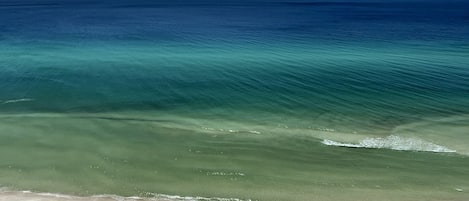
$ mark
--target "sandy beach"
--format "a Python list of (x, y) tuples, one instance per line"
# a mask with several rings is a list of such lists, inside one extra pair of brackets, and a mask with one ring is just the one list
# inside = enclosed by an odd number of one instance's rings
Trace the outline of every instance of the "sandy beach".
[(41, 193), (35, 193), (27, 191), (20, 192), (10, 191), (6, 191), (4, 192), (0, 192), (0, 201), (168, 201), (172, 199), (158, 198), (149, 198), (127, 197), (122, 197), (109, 195), (105, 195), (88, 197), (83, 197), (64, 195), (59, 194)]

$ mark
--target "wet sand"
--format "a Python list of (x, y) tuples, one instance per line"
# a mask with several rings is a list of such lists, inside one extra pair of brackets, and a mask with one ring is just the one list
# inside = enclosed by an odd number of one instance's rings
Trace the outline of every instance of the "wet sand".
[(0, 193), (0, 201), (169, 201), (172, 199), (166, 198), (150, 198), (128, 197), (123, 197), (111, 195), (105, 195), (86, 197), (82, 197), (66, 195), (57, 194), (43, 193), (35, 193), (27, 191), (20, 192), (12, 191), (5, 191)]

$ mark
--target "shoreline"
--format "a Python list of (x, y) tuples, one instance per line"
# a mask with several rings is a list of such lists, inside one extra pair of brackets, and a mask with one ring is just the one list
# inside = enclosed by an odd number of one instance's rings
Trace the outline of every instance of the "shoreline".
[(84, 197), (74, 196), (61, 194), (45, 193), (36, 193), (28, 191), (5, 191), (0, 193), (0, 201), (58, 201), (118, 201), (116, 200), (123, 201), (164, 201), (171, 201), (168, 199), (155, 199), (151, 198), (149, 199), (145, 198), (131, 197), (124, 197), (109, 195), (104, 195)]
[(135, 196), (127, 197), (115, 195), (108, 195), (108, 194), (89, 196), (82, 196), (68, 195), (56, 193), (40, 193), (27, 191), (0, 190), (0, 201), (196, 201), (200, 200), (221, 201), (252, 201), (250, 200), (243, 200), (235, 198), (221, 198), (195, 197), (183, 196), (160, 194), (154, 194), (154, 197), (139, 197)]
[[(150, 194), (155, 197), (143, 197), (133, 196), (127, 197), (109, 194), (86, 196), (81, 196), (56, 193), (42, 193), (27, 191), (3, 190), (6, 188), (0, 188), (0, 201), (259, 201), (259, 200), (231, 198), (209, 197), (195, 197), (160, 194)], [(385, 201), (412, 201), (417, 200), (440, 201), (445, 201), (449, 200), (458, 201), (465, 201), (464, 194), (468, 194), (463, 188), (454, 188), (450, 194), (454, 194), (451, 196), (447, 193), (445, 197), (441, 194), (427, 195), (422, 194), (422, 192), (416, 192), (409, 194), (409, 192), (403, 192), (403, 194), (396, 196), (395, 192), (386, 192), (378, 189), (372, 190), (374, 192), (366, 191), (348, 191), (348, 193), (334, 196), (321, 194), (316, 197), (310, 197), (310, 200), (325, 200), (329, 201), (340, 200), (359, 200), (370, 201), (379, 199)], [(385, 197), (387, 199), (381, 199)]]

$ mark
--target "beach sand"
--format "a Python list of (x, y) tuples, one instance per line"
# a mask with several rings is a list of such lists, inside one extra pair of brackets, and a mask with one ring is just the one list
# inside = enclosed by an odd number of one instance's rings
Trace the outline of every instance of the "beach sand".
[(82, 197), (66, 195), (59, 194), (43, 193), (37, 193), (26, 191), (4, 191), (0, 193), (0, 201), (169, 201), (173, 199), (167, 198), (150, 198), (128, 197), (124, 197), (112, 195), (103, 195), (87, 197)]

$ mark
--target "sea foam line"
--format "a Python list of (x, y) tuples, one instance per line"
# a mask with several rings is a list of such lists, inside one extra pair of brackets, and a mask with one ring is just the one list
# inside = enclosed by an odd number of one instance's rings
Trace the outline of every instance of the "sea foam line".
[(61, 194), (55, 193), (37, 193), (29, 191), (12, 191), (5, 188), (0, 188), (0, 200), (11, 199), (16, 201), (23, 200), (40, 200), (63, 201), (84, 201), (88, 200), (101, 201), (107, 201), (111, 200), (120, 201), (253, 201), (250, 199), (245, 200), (237, 198), (206, 197), (196, 196), (195, 197), (189, 196), (169, 195), (165, 194), (151, 193), (146, 193), (147, 197), (137, 197), (139, 196), (126, 197), (115, 195), (110, 195), (106, 194), (100, 195), (96, 195), (88, 197), (81, 197), (70, 195)]
[(210, 197), (204, 197), (196, 196), (198, 197), (182, 196), (173, 195), (159, 194), (151, 194), (156, 198), (162, 198), (180, 201), (252, 201), (251, 199), (245, 200), (240, 199), (236, 198), (228, 198)]
[(414, 151), (437, 152), (456, 152), (456, 151), (421, 139), (415, 138), (406, 138), (394, 135), (391, 135), (386, 137), (370, 138), (366, 138), (362, 140), (357, 144), (336, 142), (331, 140), (325, 139), (322, 142), (323, 144), (331, 146), (347, 147), (356, 148), (367, 148), (384, 149), (388, 149), (406, 151)]
[(18, 103), (19, 102), (27, 102), (34, 101), (34, 99), (27, 98), (24, 98), (20, 99), (15, 99), (3, 101), (2, 104)]

